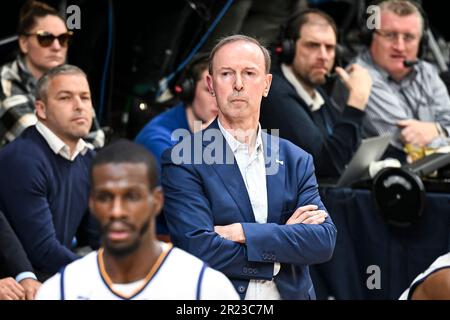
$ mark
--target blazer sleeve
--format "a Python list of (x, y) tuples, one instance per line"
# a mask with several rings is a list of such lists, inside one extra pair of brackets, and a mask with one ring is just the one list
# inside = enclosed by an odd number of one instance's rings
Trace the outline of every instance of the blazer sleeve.
[[(336, 238), (336, 228), (329, 215), (322, 224), (313, 225), (306, 224), (281, 225), (273, 223), (260, 224), (256, 223), (242, 223), (245, 234), (248, 252), (247, 251), (249, 261), (256, 262), (268, 261), (299, 265), (308, 265), (322, 263), (330, 259), (334, 250)], [(325, 207), (321, 201), (314, 172), (312, 157), (308, 155), (305, 161), (300, 162), (295, 169), (298, 180), (297, 188), (298, 192), (297, 207), (312, 204), (318, 205), (319, 209), (327, 211)]]
[(176, 165), (170, 160), (170, 148), (162, 155), (162, 184), (165, 196), (164, 214), (166, 218), (171, 237), (175, 245), (195, 255), (207, 263), (213, 268), (222, 272), (230, 278), (247, 280), (254, 279), (262, 279), (269, 280), (273, 278), (274, 262), (251, 262), (248, 258), (248, 250), (246, 245), (223, 239), (214, 230), (214, 217), (209, 204), (214, 199), (208, 199), (203, 188), (202, 179), (192, 165)]
[(27, 271), (33, 272), (32, 266), (20, 242), (3, 213), (0, 210), (0, 277), (16, 277), (19, 273)]

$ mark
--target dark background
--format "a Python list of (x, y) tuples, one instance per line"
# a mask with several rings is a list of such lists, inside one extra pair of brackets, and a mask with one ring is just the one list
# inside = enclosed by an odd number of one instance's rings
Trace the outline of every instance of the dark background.
[[(152, 117), (170, 106), (174, 100), (156, 101), (159, 80), (171, 73), (197, 44), (219, 12), (227, 2), (226, 0), (177, 0), (153, 1), (131, 0), (43, 0), (63, 12), (67, 6), (74, 4), (81, 8), (81, 30), (75, 30), (75, 35), (69, 50), (68, 62), (80, 66), (88, 75), (90, 81), (94, 106), (102, 125), (112, 128), (112, 136), (126, 136), (133, 139), (139, 129)], [(335, 18), (340, 29), (347, 37), (358, 33), (365, 8), (365, 1), (353, 0), (317, 0), (307, 1), (309, 5), (323, 9)], [(446, 11), (440, 1), (424, 1), (423, 6), (435, 34), (441, 36), (443, 40), (448, 41), (450, 32), (446, 26)], [(0, 40), (16, 34), (18, 11), (25, 0), (3, 2), (1, 6)], [(14, 59), (17, 48), (16, 42), (0, 46), (0, 64)], [(109, 35), (112, 40), (109, 51), (110, 61), (106, 67)], [(103, 87), (103, 103), (100, 101)], [(173, 85), (177, 77), (168, 84)], [(341, 42), (346, 38), (341, 36)]]

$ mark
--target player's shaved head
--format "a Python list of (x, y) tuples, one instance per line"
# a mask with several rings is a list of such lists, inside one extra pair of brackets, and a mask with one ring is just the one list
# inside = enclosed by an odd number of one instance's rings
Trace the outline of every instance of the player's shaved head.
[(153, 155), (144, 147), (131, 141), (125, 139), (121, 139), (115, 142), (114, 142), (100, 150), (94, 159), (91, 166), (91, 182), (93, 178), (92, 174), (94, 167), (104, 164), (113, 163), (143, 163), (147, 168), (147, 173), (150, 189), (156, 187), (158, 179), (156, 161)]

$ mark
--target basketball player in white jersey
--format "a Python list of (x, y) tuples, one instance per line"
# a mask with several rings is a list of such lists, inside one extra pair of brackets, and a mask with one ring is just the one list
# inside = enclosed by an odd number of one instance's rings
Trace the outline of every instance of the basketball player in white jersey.
[(222, 274), (206, 266), (202, 261), (188, 253), (165, 243), (157, 241), (155, 233), (155, 218), (162, 208), (164, 198), (162, 190), (157, 184), (156, 166), (154, 158), (145, 148), (127, 140), (121, 140), (102, 149), (93, 160), (91, 171), (91, 182), (90, 209), (100, 223), (102, 230), (102, 246), (98, 252), (93, 252), (67, 266), (43, 284), (37, 294), (37, 299), (94, 299), (98, 300), (123, 299), (149, 300), (154, 299), (240, 299), (230, 281)]
[(450, 300), (450, 252), (439, 257), (432, 263), (428, 269), (416, 277), (408, 289), (400, 296), (399, 300)]

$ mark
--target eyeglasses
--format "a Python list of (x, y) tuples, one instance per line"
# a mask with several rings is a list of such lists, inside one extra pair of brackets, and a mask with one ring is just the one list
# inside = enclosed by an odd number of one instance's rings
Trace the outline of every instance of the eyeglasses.
[(375, 32), (390, 42), (393, 42), (398, 40), (399, 36), (401, 36), (404, 42), (408, 44), (412, 43), (418, 39), (419, 37), (416, 35), (409, 33), (400, 33), (393, 31), (389, 31), (375, 30)]
[(39, 44), (43, 47), (48, 47), (52, 45), (55, 39), (57, 39), (59, 43), (62, 47), (67, 47), (70, 41), (73, 34), (72, 30), (57, 36), (56, 36), (46, 31), (40, 30), (36, 31), (38, 32), (25, 34), (27, 36), (31, 36), (35, 35), (37, 38)]

